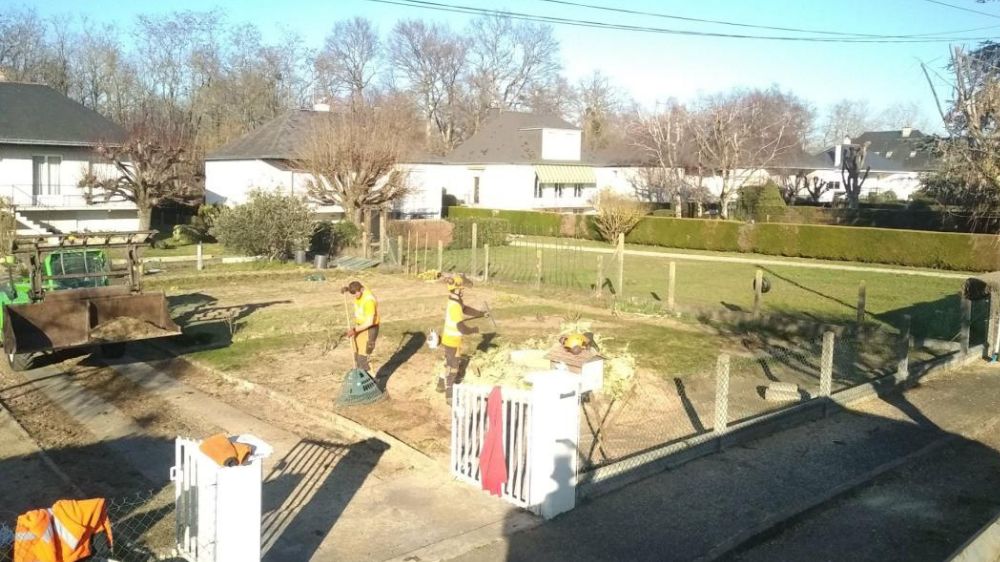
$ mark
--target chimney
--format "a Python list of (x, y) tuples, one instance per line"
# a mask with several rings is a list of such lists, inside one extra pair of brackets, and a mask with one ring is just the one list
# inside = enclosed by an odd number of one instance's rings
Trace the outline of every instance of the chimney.
[(912, 127), (903, 127), (901, 130), (901, 134), (902, 138), (908, 138), (910, 135), (912, 131)]
[(852, 144), (852, 141), (850, 137), (845, 135), (842, 143), (844, 145), (848, 145)]
[(312, 107), (312, 111), (323, 112), (330, 112), (330, 105), (326, 103), (315, 103)]
[(843, 145), (834, 145), (833, 152), (834, 150), (834, 168), (840, 168), (842, 159), (842, 153)]

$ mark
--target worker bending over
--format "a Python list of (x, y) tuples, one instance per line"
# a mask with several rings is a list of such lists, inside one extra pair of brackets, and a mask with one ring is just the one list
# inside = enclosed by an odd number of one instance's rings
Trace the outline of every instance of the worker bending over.
[(369, 359), (374, 350), (379, 331), (380, 320), (377, 301), (373, 294), (359, 282), (355, 280), (342, 289), (342, 292), (350, 293), (354, 299), (354, 325), (347, 331), (347, 336), (353, 339), (354, 343), (355, 363), (356, 367), (370, 374), (371, 365)]
[(456, 382), (460, 368), (462, 339), (464, 335), (474, 334), (478, 333), (480, 329), (466, 325), (467, 320), (489, 316), (487, 312), (479, 311), (464, 304), (463, 297), (465, 281), (461, 276), (449, 278), (448, 283), (449, 298), (446, 310), (444, 328), (442, 332), (441, 342), (445, 356), (445, 368), (443, 373), (439, 375), (437, 383), (437, 392), (445, 392), (447, 400), (451, 399), (452, 386)]

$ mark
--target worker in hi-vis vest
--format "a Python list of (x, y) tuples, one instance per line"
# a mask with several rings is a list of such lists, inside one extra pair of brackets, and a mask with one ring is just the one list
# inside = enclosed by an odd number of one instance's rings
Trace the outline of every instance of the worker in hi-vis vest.
[(441, 337), (441, 344), (444, 350), (445, 358), (444, 372), (439, 375), (437, 383), (437, 392), (445, 392), (447, 400), (450, 400), (452, 387), (459, 375), (461, 357), (461, 348), (463, 336), (478, 333), (480, 329), (466, 325), (467, 320), (488, 316), (487, 312), (479, 311), (464, 304), (463, 297), (465, 282), (461, 276), (455, 276), (448, 280), (449, 297), (446, 309), (444, 326)]
[(352, 281), (341, 291), (350, 293), (353, 297), (354, 311), (354, 325), (348, 330), (347, 336), (354, 339), (355, 366), (370, 375), (370, 356), (374, 351), (379, 331), (380, 319), (377, 300), (368, 288), (364, 287), (359, 281)]

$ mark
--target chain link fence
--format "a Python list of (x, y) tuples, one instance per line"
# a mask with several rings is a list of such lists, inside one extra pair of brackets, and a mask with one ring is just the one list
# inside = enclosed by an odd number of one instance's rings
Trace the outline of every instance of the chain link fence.
[[(113, 545), (109, 543), (104, 533), (99, 533), (91, 539), (92, 555), (88, 560), (100, 561), (111, 560), (126, 562), (164, 561), (185, 560), (175, 554), (175, 527), (174, 494), (171, 487), (159, 491), (149, 490), (129, 495), (108, 498), (106, 503), (113, 536)], [(13, 562), (13, 545), (18, 514), (0, 513), (0, 562)]]

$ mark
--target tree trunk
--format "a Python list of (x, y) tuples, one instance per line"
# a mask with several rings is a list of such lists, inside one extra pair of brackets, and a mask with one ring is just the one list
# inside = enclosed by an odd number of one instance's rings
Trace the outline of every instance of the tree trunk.
[(143, 231), (151, 229), (151, 220), (152, 208), (145, 205), (138, 205), (138, 230)]

